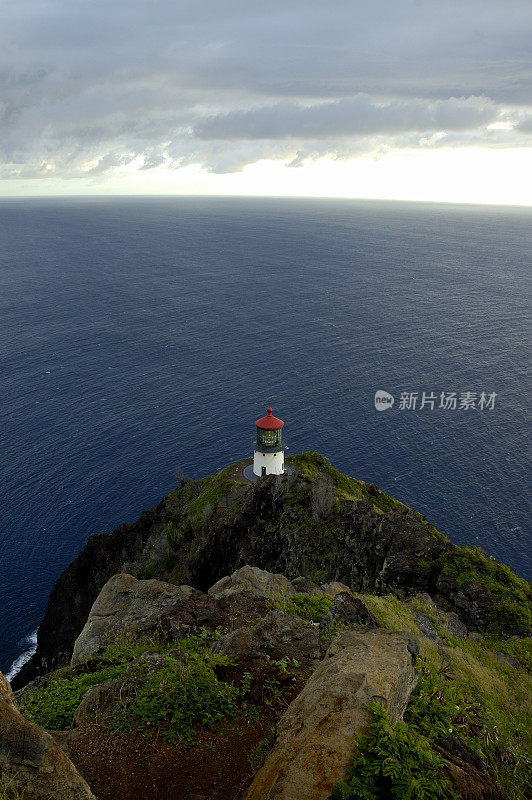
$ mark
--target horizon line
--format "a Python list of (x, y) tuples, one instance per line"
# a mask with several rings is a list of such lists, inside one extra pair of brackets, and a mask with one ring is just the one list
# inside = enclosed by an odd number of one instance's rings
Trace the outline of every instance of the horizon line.
[(496, 203), (490, 202), (458, 200), (425, 200), (404, 198), (346, 197), (342, 195), (296, 195), (244, 194), (227, 194), (223, 193), (209, 194), (183, 193), (151, 193), (143, 194), (139, 193), (75, 194), (57, 194), (0, 195), (0, 201), (74, 199), (78, 200), (171, 199), (204, 199), (289, 200), (329, 200), (351, 202), (394, 203), (428, 205), (467, 206), (501, 208), (513, 208), (532, 209), (532, 203), (528, 204), (505, 202)]

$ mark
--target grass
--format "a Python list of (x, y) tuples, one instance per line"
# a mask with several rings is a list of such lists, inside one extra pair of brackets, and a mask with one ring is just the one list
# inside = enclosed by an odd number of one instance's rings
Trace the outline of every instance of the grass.
[(281, 611), (286, 614), (296, 616), (309, 621), (318, 622), (326, 615), (333, 602), (331, 598), (325, 595), (314, 595), (298, 593), (284, 597), (272, 599), (269, 604), (270, 607)]
[(513, 626), (532, 627), (532, 614), (530, 606), (531, 594), (530, 585), (511, 571), (509, 567), (488, 558), (478, 547), (455, 547), (440, 554), (438, 558), (443, 573), (454, 578), (459, 585), (471, 582), (481, 585), (493, 594), (498, 600), (496, 612), (491, 628), (494, 633)]
[(337, 501), (346, 500), (356, 500), (360, 499), (370, 501), (377, 512), (384, 513), (394, 510), (408, 509), (403, 503), (384, 493), (372, 485), (363, 482), (343, 474), (333, 466), (329, 460), (317, 452), (310, 451), (288, 458), (287, 462), (296, 467), (304, 477), (314, 480), (321, 474), (325, 475), (332, 479), (336, 490)]
[[(509, 796), (517, 798), (526, 797), (527, 790), (532, 792), (529, 755), (532, 749), (532, 710), (529, 703), (532, 692), (532, 677), (529, 670), (532, 660), (532, 639), (506, 639), (490, 634), (479, 642), (468, 639), (458, 640), (445, 634), (444, 616), (433, 607), (414, 598), (407, 605), (393, 596), (358, 595), (383, 628), (415, 632), (420, 642), (421, 677), (405, 715), (405, 720), (415, 725), (418, 733), (430, 739), (443, 734), (449, 735), (449, 727), (479, 752)], [(445, 643), (440, 647), (420, 634), (415, 621), (415, 611), (427, 612)], [(508, 653), (523, 666), (519, 669), (497, 659), (496, 652)], [(467, 721), (456, 722), (462, 713), (474, 720), (474, 725), (469, 729)]]
[(272, 747), (275, 739), (274, 731), (272, 729), (268, 734), (261, 739), (256, 746), (248, 756), (251, 767), (255, 773), (262, 767), (266, 759), (266, 758)]
[(373, 595), (359, 594), (358, 596), (374, 616), (379, 626), (390, 630), (401, 631), (408, 631), (414, 633), (419, 633), (414, 616), (410, 608), (393, 595), (379, 596)]
[(0, 781), (0, 800), (25, 800), (25, 795), (15, 788), (13, 784), (11, 783), (6, 784)]

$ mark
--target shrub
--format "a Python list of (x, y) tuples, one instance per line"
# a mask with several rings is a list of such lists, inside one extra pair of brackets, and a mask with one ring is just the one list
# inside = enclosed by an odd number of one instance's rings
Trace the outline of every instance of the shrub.
[(432, 751), (426, 738), (413, 731), (404, 721), (393, 725), (388, 719), (385, 710), (376, 702), (371, 705), (372, 720), (367, 733), (356, 738), (357, 752), (347, 782), (337, 782), (333, 794), (333, 800), (420, 800), (452, 800), (456, 798), (447, 779), (440, 774), (443, 763), (442, 759)]
[(74, 714), (87, 690), (96, 684), (103, 684), (115, 679), (124, 673), (126, 669), (125, 665), (116, 665), (87, 674), (75, 675), (69, 674), (69, 670), (65, 670), (53, 675), (47, 686), (28, 690), (23, 696), (20, 702), (20, 708), (22, 713), (27, 719), (48, 729), (57, 730), (67, 730), (71, 727)]
[(495, 595), (499, 601), (493, 615), (492, 632), (497, 633), (509, 627), (521, 626), (532, 627), (532, 615), (530, 607), (531, 592), (529, 584), (511, 571), (509, 567), (488, 558), (479, 548), (461, 546), (445, 550), (439, 557), (443, 573), (453, 577), (459, 585), (470, 582), (479, 584)]
[[(235, 716), (240, 712), (237, 702), (240, 692), (236, 686), (218, 681), (210, 661), (197, 653), (190, 653), (184, 662), (167, 656), (164, 666), (155, 673), (141, 677), (141, 685), (131, 708), (132, 716), (139, 726), (147, 730), (152, 730), (160, 723), (170, 723), (163, 733), (164, 739), (173, 740), (179, 736), (187, 745), (194, 742), (194, 724), (211, 725), (229, 716)], [(218, 662), (227, 663), (227, 659), (217, 656)]]

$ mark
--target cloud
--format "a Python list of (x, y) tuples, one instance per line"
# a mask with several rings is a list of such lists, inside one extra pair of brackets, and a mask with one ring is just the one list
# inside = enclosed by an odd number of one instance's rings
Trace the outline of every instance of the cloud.
[(414, 99), (385, 101), (360, 94), (353, 98), (307, 106), (286, 102), (216, 115), (201, 121), (195, 126), (195, 133), (199, 138), (214, 139), (278, 139), (307, 138), (330, 139), (368, 134), (397, 133), (412, 131), (470, 130), (497, 120), (497, 107), (489, 99), (480, 97), (456, 98), (428, 102), (424, 100)]
[(526, 134), (532, 134), (532, 115), (530, 115), (521, 120), (516, 127), (516, 131)]
[[(4, 0), (0, 33), (0, 176), (49, 176), (107, 175), (129, 164), (143, 170), (199, 164), (212, 171), (233, 171), (262, 158), (280, 158), (295, 164), (327, 153), (338, 159), (383, 148), (457, 146), (473, 142), (484, 147), (531, 143), (532, 5), (528, 0), (447, 0), (362, 1), (273, 0), (269, 3), (208, 0), (115, 0)], [(505, 120), (510, 124), (495, 131), (489, 127)]]

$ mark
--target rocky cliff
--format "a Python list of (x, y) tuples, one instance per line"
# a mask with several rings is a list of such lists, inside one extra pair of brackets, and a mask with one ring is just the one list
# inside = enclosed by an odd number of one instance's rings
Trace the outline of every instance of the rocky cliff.
[(529, 761), (531, 720), (530, 586), (476, 548), (456, 547), (419, 514), (373, 486), (340, 473), (320, 454), (305, 453), (290, 459), (294, 475), (245, 481), (242, 461), (200, 481), (186, 481), (135, 523), (92, 538), (54, 586), (38, 636), (37, 654), (13, 682), (22, 716), (6, 683), (0, 710), (0, 798), (19, 800), (19, 789), (39, 800), (52, 796), (70, 800), (92, 794), (100, 800), (212, 800), (338, 800), (404, 798), (416, 800), (500, 800), (531, 797), (532, 779)]
[(425, 593), (406, 598), (357, 592), (335, 580), (318, 585), (302, 575), (294, 579), (246, 565), (212, 585), (206, 593), (194, 587), (117, 573), (102, 588), (74, 645), (70, 666), (46, 674), (16, 693), (22, 716), (6, 683), (6, 704), (0, 703), (0, 787), (10, 785), (6, 797), (19, 800), (19, 789), (37, 800), (52, 797), (73, 800), (94, 795), (100, 800), (212, 800), (353, 800), (362, 796), (376, 800), (507, 800), (528, 797), (527, 749), (531, 723), (527, 702), (531, 689), (527, 644), (517, 637), (507, 640), (468, 630), (453, 611), (446, 611)]
[(506, 566), (490, 560), (479, 550), (456, 546), (417, 513), (373, 486), (342, 474), (318, 453), (304, 453), (289, 460), (295, 474), (281, 480), (272, 475), (253, 484), (244, 480), (242, 461), (200, 481), (187, 481), (132, 525), (122, 525), (112, 533), (92, 536), (79, 556), (61, 575), (52, 590), (38, 636), (37, 652), (12, 682), (17, 689), (36, 676), (68, 662), (75, 641), (102, 586), (115, 572), (126, 571), (138, 577), (156, 577), (174, 583), (187, 583), (202, 590), (247, 563), (294, 578), (303, 575), (320, 583), (338, 579), (361, 592), (394, 593), (398, 598), (425, 591), (474, 630), (524, 636), (531, 627), (529, 584), (517, 578)]

